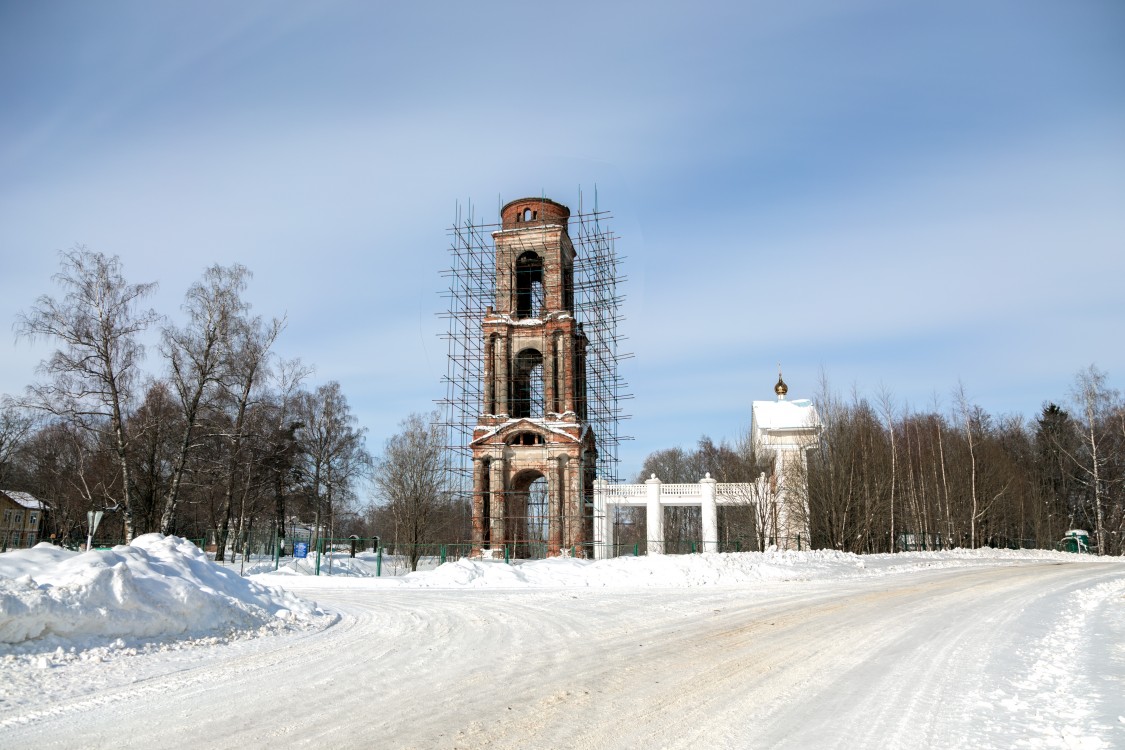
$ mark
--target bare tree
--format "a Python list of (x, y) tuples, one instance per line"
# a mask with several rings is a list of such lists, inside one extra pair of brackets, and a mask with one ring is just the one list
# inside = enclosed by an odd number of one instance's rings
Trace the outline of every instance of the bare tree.
[(128, 284), (123, 276), (120, 259), (78, 247), (61, 254), (61, 271), (53, 277), (65, 292), (61, 298), (42, 295), (28, 313), (20, 316), (15, 327), (19, 336), (34, 340), (42, 338), (58, 342), (60, 348), (39, 366), (49, 381), (29, 388), (30, 403), (96, 433), (108, 429), (120, 471), (119, 487), (126, 541), (131, 541), (135, 533), (132, 488), (129, 457), (131, 443), (125, 422), (144, 351), (138, 336), (160, 318), (154, 310), (141, 308), (141, 302), (156, 288), (156, 283)]
[(223, 398), (227, 412), (227, 422), (221, 434), (226, 447), (226, 461), (222, 498), (218, 511), (216, 561), (224, 560), (236, 492), (245, 486), (250, 472), (245, 465), (244, 444), (246, 437), (248, 411), (260, 385), (267, 375), (269, 359), (272, 347), (285, 325), (284, 319), (274, 319), (268, 325), (261, 317), (240, 316), (230, 322), (230, 331), (224, 353), (224, 377), (221, 384)]
[[(101, 435), (82, 429), (70, 420), (56, 419), (42, 426), (25, 444), (21, 457), (28, 474), (28, 489), (39, 498), (49, 502), (50, 508), (47, 518), (49, 536), (57, 543), (74, 545), (85, 540), (86, 513), (90, 508), (102, 505), (110, 485), (116, 482), (116, 462), (102, 444)], [(114, 514), (107, 517), (99, 529), (103, 536), (113, 536), (112, 526), (121, 521)]]
[[(770, 543), (769, 530), (777, 528), (778, 506), (774, 473), (778, 456), (773, 450), (756, 445), (752, 435), (747, 431), (741, 435), (733, 448), (723, 442), (713, 455), (707, 449), (713, 443), (707, 438), (701, 440), (699, 449), (707, 469), (719, 482), (728, 484), (728, 491), (736, 491), (738, 503), (719, 507), (720, 538), (728, 548), (738, 549), (742, 539), (754, 539), (757, 551), (765, 551)], [(789, 473), (797, 487), (804, 487), (807, 481), (806, 462), (795, 462)]]
[(396, 537), (407, 545), (412, 570), (416, 570), (422, 544), (428, 541), (432, 523), (446, 499), (447, 485), (444, 462), (444, 434), (434, 419), (427, 420), (423, 415), (414, 413), (399, 423), (399, 432), (386, 441), (383, 455), (375, 463), (373, 477), (375, 488), (391, 511), (396, 527)]
[(1107, 545), (1106, 533), (1106, 515), (1107, 483), (1112, 480), (1107, 471), (1111, 457), (1103, 446), (1109, 426), (1109, 417), (1118, 394), (1106, 385), (1106, 374), (1092, 364), (1078, 372), (1071, 395), (1082, 417), (1078, 425), (1083, 440), (1083, 449), (1081, 455), (1071, 455), (1075, 465), (1089, 487), (1094, 502), (1094, 520), (1098, 554), (1105, 554)]
[[(696, 483), (705, 475), (699, 451), (675, 447), (655, 451), (647, 456), (637, 477), (637, 482), (644, 482), (653, 475), (666, 484)], [(653, 540), (650, 532), (646, 532), (647, 541), (663, 541), (666, 550), (673, 551), (682, 550), (684, 543), (702, 539), (702, 521), (700, 508), (688, 506), (669, 506), (664, 509), (664, 540)], [(629, 524), (637, 527), (645, 516), (644, 508), (632, 508), (625, 511), (630, 514)]]
[(973, 411), (976, 407), (969, 403), (963, 383), (959, 383), (954, 395), (958, 415), (964, 429), (968, 447), (970, 460), (970, 497), (971, 501), (970, 522), (970, 548), (976, 548), (976, 536), (978, 517), (977, 470), (977, 460), (974, 439)]
[(894, 553), (896, 549), (895, 508), (897, 477), (897, 458), (895, 420), (897, 415), (897, 409), (892, 392), (885, 386), (881, 386), (878, 397), (879, 401), (879, 410), (885, 422), (890, 441), (890, 483), (889, 506), (889, 522), (890, 552)]
[[(737, 503), (725, 504), (718, 509), (718, 540), (702, 540), (702, 519), (699, 507), (683, 506), (665, 507), (665, 549), (675, 549), (678, 543), (694, 540), (719, 543), (733, 547), (745, 539), (761, 546), (761, 535), (766, 526), (772, 499), (768, 481), (760, 481), (763, 472), (771, 472), (774, 464), (774, 454), (768, 450), (758, 454), (749, 435), (745, 434), (733, 445), (724, 440), (716, 444), (708, 435), (701, 436), (695, 448), (690, 450), (679, 447), (657, 450), (646, 456), (636, 481), (643, 482), (653, 475), (665, 483), (696, 483), (706, 475), (724, 484), (749, 483), (753, 486), (742, 493)], [(645, 518), (644, 508), (618, 508), (615, 522), (624, 527), (621, 534), (615, 530), (615, 539), (624, 544), (646, 541), (638, 531)]]
[(14, 454), (19, 450), (31, 433), (35, 423), (33, 415), (27, 410), (20, 407), (9, 396), (5, 396), (0, 404), (0, 488), (9, 486), (9, 480), (11, 473), (10, 467)]
[[(1045, 404), (1037, 421), (1035, 437), (1037, 477), (1046, 512), (1046, 535), (1057, 540), (1065, 529), (1075, 528), (1075, 515), (1080, 505), (1080, 484), (1074, 476), (1072, 461), (1080, 449), (1081, 431), (1076, 428), (1069, 413), (1053, 402)], [(1063, 522), (1065, 528), (1057, 528), (1056, 518)]]
[(315, 392), (301, 399), (298, 412), (303, 426), (299, 430), (298, 442), (306, 465), (305, 473), (310, 483), (310, 494), (315, 502), (315, 524), (319, 534), (320, 525), (326, 522), (329, 529), (334, 527), (334, 500), (353, 498), (353, 484), (368, 470), (371, 460), (364, 446), (365, 429), (357, 428), (356, 421), (338, 382), (333, 381), (317, 388)]
[(886, 539), (882, 531), (887, 520), (890, 454), (886, 433), (877, 413), (854, 389), (850, 403), (844, 401), (834, 393), (822, 374), (820, 391), (816, 398), (816, 407), (822, 426), (820, 436), (807, 455), (809, 525), (813, 545), (861, 553), (887, 550), (892, 540)]
[(182, 412), (182, 430), (164, 501), (160, 525), (161, 533), (172, 533), (181, 483), (192, 447), (194, 434), (205, 397), (211, 396), (221, 382), (224, 353), (232, 321), (248, 309), (241, 297), (250, 274), (246, 268), (237, 264), (229, 267), (213, 265), (205, 271), (202, 279), (188, 289), (183, 307), (188, 317), (187, 324), (181, 328), (169, 326), (164, 329), (161, 350), (169, 365), (171, 382), (178, 398)]
[(284, 548), (286, 532), (286, 495), (295, 483), (300, 446), (296, 434), (304, 425), (298, 412), (304, 392), (300, 390), (301, 383), (313, 372), (297, 358), (279, 362), (274, 379), (274, 391), (271, 406), (272, 414), (272, 427), (267, 439), (268, 449), (267, 462), (270, 475), (274, 500), (274, 522), (278, 541)]
[[(728, 491), (737, 486), (743, 488), (737, 491), (737, 503), (719, 506), (718, 511), (719, 536), (726, 549), (740, 549), (742, 540), (755, 540), (758, 549), (764, 551), (767, 545), (767, 532), (771, 518), (776, 521), (776, 494), (770, 478), (776, 466), (777, 456), (773, 450), (756, 445), (750, 431), (741, 434), (733, 446), (723, 441), (717, 446), (706, 436), (700, 440), (698, 449), (705, 471), (719, 482), (728, 485)], [(798, 486), (803, 487), (805, 479), (804, 462), (797, 462), (792, 474)]]
[(138, 533), (161, 530), (160, 520), (165, 498), (172, 480), (172, 473), (177, 453), (178, 437), (182, 432), (182, 415), (168, 383), (159, 379), (150, 383), (144, 390), (144, 398), (127, 420), (127, 426), (133, 440), (133, 449), (130, 453), (131, 475), (134, 485), (134, 519)]

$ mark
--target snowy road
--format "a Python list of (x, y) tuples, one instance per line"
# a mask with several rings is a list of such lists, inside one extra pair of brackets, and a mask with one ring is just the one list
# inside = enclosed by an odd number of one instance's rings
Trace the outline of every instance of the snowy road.
[(67, 667), (67, 676), (44, 675), (39, 696), (0, 713), (0, 745), (7, 747), (256, 747), (322, 746), (383, 748), (508, 747), (549, 748), (770, 747), (1125, 747), (1125, 565), (1040, 563), (944, 569), (827, 582), (665, 589), (447, 590), (363, 587), (362, 581), (325, 589), (322, 581), (292, 580), (291, 587), (342, 613), (339, 623), (321, 632), (263, 638), (216, 647), (120, 658), (104, 665)]

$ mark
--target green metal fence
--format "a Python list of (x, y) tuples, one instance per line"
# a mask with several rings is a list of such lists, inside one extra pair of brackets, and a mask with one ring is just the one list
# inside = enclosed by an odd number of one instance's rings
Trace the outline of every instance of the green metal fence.
[[(290, 534), (283, 542), (271, 535), (265, 537), (244, 535), (232, 540), (224, 564), (237, 567), (245, 575), (288, 568), (295, 572), (317, 576), (401, 576), (411, 572), (432, 570), (445, 563), (464, 558), (508, 564), (547, 557), (548, 549), (545, 543), (516, 543), (493, 549), (483, 549), (468, 542), (410, 544), (373, 537), (318, 537), (308, 532)], [(765, 549), (810, 550), (808, 540), (800, 535), (793, 537), (740, 537), (724, 539), (711, 546), (697, 540), (664, 540), (665, 554), (698, 554), (710, 546), (724, 553), (755, 552)], [(895, 547), (901, 551), (924, 551), (948, 549), (948, 541), (942, 534), (908, 532), (898, 536)], [(608, 558), (647, 555), (650, 542), (616, 543), (606, 550)], [(985, 546), (1015, 549), (1040, 547), (1032, 540), (995, 537), (987, 540)], [(564, 550), (562, 554), (589, 559), (595, 557), (594, 545)], [(205, 538), (190, 540), (214, 556), (214, 543)]]

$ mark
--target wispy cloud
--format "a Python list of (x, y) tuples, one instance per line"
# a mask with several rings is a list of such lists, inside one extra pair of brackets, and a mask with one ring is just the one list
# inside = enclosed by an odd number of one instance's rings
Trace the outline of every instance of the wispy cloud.
[[(0, 317), (10, 320), (50, 286), (57, 250), (79, 242), (122, 256), (131, 279), (161, 281), (157, 306), (174, 316), (184, 289), (209, 263), (243, 262), (256, 272), (249, 294), (257, 312), (290, 317), (281, 353), (314, 362), (319, 380), (340, 379), (376, 443), (407, 410), (428, 410), (444, 365), (438, 292), (455, 202), (470, 199), (486, 221), (502, 200), (539, 192), (574, 205), (580, 185), (614, 213), (624, 264), (628, 345), (638, 356), (626, 366), (637, 394), (634, 455), (671, 442), (735, 433), (753, 398), (768, 397), (779, 358), (806, 395), (822, 365), (841, 386), (887, 384), (916, 404), (963, 378), (990, 410), (1026, 412), (1064, 390), (1073, 369), (1095, 360), (1115, 378), (1125, 377), (1125, 356), (1115, 344), (1125, 321), (1116, 287), (1125, 270), (1125, 177), (1124, 12), (1117, 3), (957, 2), (925, 6), (872, 0), (861, 3), (748, 3), (572, 5), (561, 17), (542, 18), (524, 4), (492, 3), (445, 7), (356, 3), (201, 5), (75, 4), (0, 10), (0, 255)], [(5, 353), (0, 392), (22, 390), (42, 352), (23, 344)]]

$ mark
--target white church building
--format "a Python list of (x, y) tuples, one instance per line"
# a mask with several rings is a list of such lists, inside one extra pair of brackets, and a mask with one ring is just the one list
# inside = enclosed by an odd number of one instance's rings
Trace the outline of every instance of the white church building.
[(817, 445), (822, 426), (814, 405), (810, 399), (787, 400), (788, 389), (779, 372), (778, 382), (775, 386), (776, 400), (752, 401), (751, 436), (756, 456), (773, 455), (773, 470), (769, 480), (769, 492), (758, 494), (765, 497), (770, 505), (762, 515), (766, 523), (765, 533), (779, 549), (808, 548), (810, 536), (807, 473), (807, 452)]

